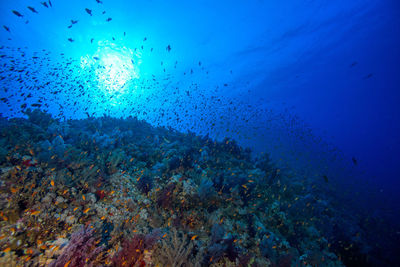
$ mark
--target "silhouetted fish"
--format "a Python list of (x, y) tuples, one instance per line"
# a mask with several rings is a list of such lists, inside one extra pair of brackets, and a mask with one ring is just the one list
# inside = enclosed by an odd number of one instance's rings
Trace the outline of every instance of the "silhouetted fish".
[(49, 6), (52, 7), (52, 5), (51, 0), (47, 1), (49, 2)]
[(75, 41), (71, 38), (68, 38), (68, 41), (73, 42)]
[(91, 40), (91, 43), (93, 43), (94, 39), (93, 37)]
[(26, 7), (34, 13), (38, 14), (38, 12), (34, 9), (36, 8), (30, 7), (32, 6), (28, 6)]
[(108, 22), (112, 20), (112, 18), (107, 18), (106, 22), (107, 21)]
[(171, 46), (169, 44), (166, 49), (169, 53), (171, 50)]
[(87, 8), (85, 8), (85, 10), (91, 17), (92, 15), (92, 10), (91, 10)]
[(49, 5), (48, 7), (47, 2), (41, 2), (41, 4), (47, 8), (49, 8)]
[(352, 157), (352, 161), (354, 165), (357, 165), (358, 163), (355, 157)]
[(3, 28), (8, 32), (10, 32), (9, 26), (8, 28), (6, 25), (3, 25)]
[(102, 4), (103, 2), (99, 0), (96, 0), (97, 3)]
[(71, 20), (71, 23), (74, 24), (78, 23), (78, 20)]
[(370, 73), (364, 77), (364, 80), (367, 79), (371, 78), (373, 75), (374, 74)]
[(24, 16), (17, 11), (13, 10), (12, 9), (12, 13), (19, 17), (23, 17)]
[(359, 63), (357, 61), (353, 62), (350, 66), (351, 67), (353, 67), (357, 65)]

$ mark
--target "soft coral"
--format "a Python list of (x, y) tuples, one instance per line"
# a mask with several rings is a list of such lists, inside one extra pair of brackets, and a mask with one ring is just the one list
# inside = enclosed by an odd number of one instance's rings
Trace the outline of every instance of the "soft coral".
[(130, 240), (125, 240), (122, 244), (122, 248), (112, 259), (113, 266), (146, 266), (144, 258), (145, 254), (145, 250), (149, 250), (152, 249), (156, 242), (160, 237), (160, 230), (155, 230), (150, 234), (146, 235), (140, 234), (135, 234)]

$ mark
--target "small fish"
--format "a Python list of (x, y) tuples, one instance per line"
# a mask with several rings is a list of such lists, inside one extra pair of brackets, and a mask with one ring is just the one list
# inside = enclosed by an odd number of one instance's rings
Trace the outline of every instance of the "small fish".
[(90, 211), (90, 208), (88, 208), (84, 210), (83, 213), (85, 213), (85, 214)]
[(93, 59), (97, 60), (101, 59), (98, 57), (93, 57)]
[(68, 28), (72, 28), (72, 25), (69, 25)]
[(359, 62), (355, 61), (350, 65), (350, 69), (351, 68), (357, 65), (358, 63)]
[(49, 5), (48, 7), (47, 2), (41, 2), (41, 4), (47, 8), (49, 8)]
[(52, 7), (52, 5), (51, 0), (47, 1), (49, 2), (49, 6)]
[(54, 180), (51, 180), (50, 184), (54, 187), (55, 185)]
[(99, 0), (96, 0), (97, 3), (102, 4), (103, 2)]
[(72, 260), (70, 260), (66, 263), (65, 263), (64, 267), (68, 267)]
[(106, 12), (107, 11), (103, 11), (102, 14), (104, 15)]
[(68, 38), (69, 43), (70, 42), (74, 42), (75, 41), (71, 38)]
[(171, 46), (169, 44), (166, 48), (166, 49), (169, 53), (171, 50)]
[(355, 157), (352, 157), (352, 161), (355, 166), (358, 164), (358, 163)]
[(2, 251), (5, 253), (9, 252), (12, 250), (10, 249), (12, 248), (8, 247)]
[(74, 24), (78, 23), (78, 20), (71, 20), (71, 23)]
[(41, 212), (39, 211), (34, 211), (30, 213), (32, 214), (30, 215), (34, 216), (39, 214)]
[(113, 19), (109, 17), (109, 19), (108, 17), (106, 21), (109, 22)]
[(365, 75), (363, 79), (365, 80), (370, 78), (374, 75), (371, 73), (367, 74), (366, 77)]
[(93, 43), (94, 39), (93, 37), (91, 40), (91, 43)]
[(38, 14), (38, 12), (34, 9), (36, 8), (30, 7), (32, 6), (28, 6), (26, 7), (34, 13)]
[(24, 16), (17, 11), (13, 10), (12, 9), (12, 14), (13, 12), (16, 16), (20, 17), (22, 17)]
[(92, 10), (91, 10), (87, 8), (85, 8), (85, 10), (91, 17), (92, 15)]
[(3, 25), (3, 28), (8, 32), (10, 32), (10, 28), (5, 25)]
[(191, 239), (192, 241), (196, 239), (197, 237), (197, 235), (194, 235)]
[(328, 183), (329, 181), (328, 177), (326, 176), (328, 175), (324, 175), (322, 176), (325, 182)]

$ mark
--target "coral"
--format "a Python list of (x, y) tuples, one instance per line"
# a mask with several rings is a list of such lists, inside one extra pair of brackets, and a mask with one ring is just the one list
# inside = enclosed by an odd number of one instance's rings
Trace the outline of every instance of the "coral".
[[(122, 244), (122, 248), (112, 259), (112, 265), (117, 267), (122, 266), (145, 266), (145, 259), (146, 255), (145, 252), (151, 250), (157, 241), (160, 237), (160, 230), (155, 230), (150, 234), (146, 235), (140, 234), (135, 234), (130, 240), (125, 240)], [(146, 259), (147, 261), (150, 259)]]
[(198, 196), (203, 200), (201, 201), (206, 201), (213, 196), (214, 196), (215, 192), (215, 191), (213, 187), (213, 182), (209, 179), (205, 177), (203, 177), (198, 188), (197, 192)]
[(73, 233), (69, 242), (67, 246), (64, 250), (62, 254), (54, 261), (50, 265), (50, 267), (64, 267), (69, 261), (69, 266), (96, 266), (96, 262), (100, 260), (103, 255), (103, 247), (96, 247), (95, 239), (93, 236), (94, 230), (82, 227), (80, 231)]
[(158, 206), (165, 208), (169, 208), (171, 206), (173, 198), (173, 192), (176, 186), (174, 183), (169, 183), (164, 189), (160, 190), (158, 194), (157, 195), (157, 202)]
[[(172, 267), (194, 266), (194, 263), (190, 259), (193, 253), (194, 243), (188, 239), (186, 234), (179, 234), (175, 228), (172, 228), (169, 234), (165, 238), (161, 240), (161, 244), (159, 244), (155, 250), (154, 262), (160, 266)], [(196, 262), (200, 258), (196, 257)]]
[(139, 190), (144, 194), (147, 194), (152, 189), (153, 185), (153, 180), (152, 176), (145, 174), (139, 177), (136, 185)]

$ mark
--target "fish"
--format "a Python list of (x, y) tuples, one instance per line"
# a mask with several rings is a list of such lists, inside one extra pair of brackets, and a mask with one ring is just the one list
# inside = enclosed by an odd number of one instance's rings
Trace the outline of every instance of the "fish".
[(93, 43), (94, 39), (93, 37), (91, 40), (91, 43)]
[(41, 2), (41, 4), (47, 8), (49, 8), (49, 5), (48, 7), (47, 2)]
[(52, 5), (51, 0), (47, 1), (49, 2), (49, 6), (52, 7)]
[(34, 9), (36, 8), (30, 7), (32, 6), (28, 6), (26, 7), (34, 13), (38, 14), (38, 12)]
[(93, 59), (97, 60), (101, 59), (98, 57), (93, 57)]
[(12, 13), (19, 17), (23, 17), (23, 15), (18, 12), (19, 11), (13, 10), (12, 9)]
[(78, 20), (71, 20), (71, 23), (74, 24), (78, 23)]
[(171, 50), (171, 46), (169, 44), (166, 48), (166, 49), (169, 53)]
[(373, 73), (370, 73), (366, 75), (366, 77), (365, 75), (363, 79), (365, 80), (371, 78), (373, 75)]
[(357, 65), (358, 63), (359, 62), (355, 61), (351, 63), (350, 68), (351, 68)]
[(72, 260), (70, 260), (66, 263), (65, 263), (64, 267), (68, 267)]
[(85, 8), (85, 10), (91, 17), (92, 15), (92, 10), (91, 10), (87, 8)]
[(352, 161), (355, 166), (358, 164), (357, 159), (354, 157), (352, 157)]
[(8, 32), (10, 32), (10, 28), (5, 25), (3, 25), (3, 28)]
[(109, 17), (109, 19), (108, 17), (106, 21), (109, 22), (113, 19)]
[(102, 14), (104, 15), (106, 12), (107, 11), (103, 11)]
[(72, 28), (72, 25), (69, 25), (68, 28)]
[(325, 182), (328, 183), (329, 181), (328, 177), (326, 176), (328, 175), (324, 175), (322, 176)]
[(74, 42), (75, 41), (71, 38), (68, 38), (69, 43), (70, 42)]
[(97, 3), (101, 4), (104, 3), (100, 0), (96, 0)]

